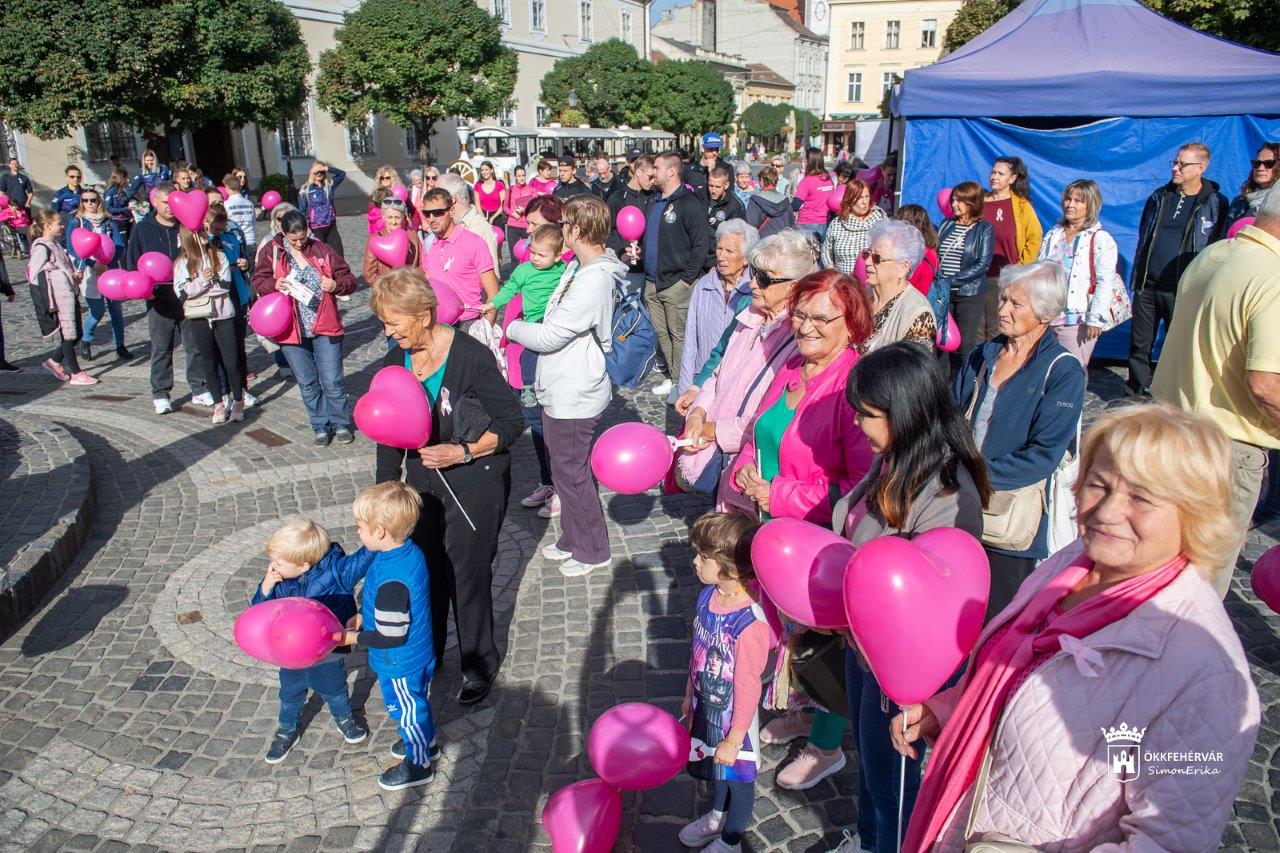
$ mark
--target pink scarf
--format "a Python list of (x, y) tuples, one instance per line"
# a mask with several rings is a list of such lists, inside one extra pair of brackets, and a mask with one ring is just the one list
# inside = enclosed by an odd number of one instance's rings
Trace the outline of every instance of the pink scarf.
[(1011, 693), (1029, 674), (1060, 649), (1060, 637), (1066, 635), (1081, 639), (1127, 616), (1135, 608), (1153, 597), (1181, 573), (1188, 562), (1180, 555), (1162, 568), (1130, 579), (1097, 594), (1064, 613), (1055, 608), (1061, 600), (1083, 582), (1093, 563), (1083, 555), (1046, 584), (1011, 621), (991, 635), (978, 651), (959, 702), (937, 741), (924, 776), (902, 850), (926, 851), (936, 842), (953, 811), (977, 778), (991, 735)]

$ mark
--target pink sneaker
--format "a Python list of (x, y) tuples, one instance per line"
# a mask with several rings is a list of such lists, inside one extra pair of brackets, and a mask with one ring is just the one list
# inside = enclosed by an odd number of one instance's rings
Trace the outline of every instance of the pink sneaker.
[(760, 730), (760, 741), (764, 744), (784, 744), (808, 734), (812, 721), (812, 716), (799, 707), (788, 711), (782, 716), (774, 719)]
[(807, 745), (794, 760), (777, 774), (776, 781), (779, 786), (791, 790), (806, 790), (815, 786), (822, 780), (843, 768), (847, 764), (843, 749), (837, 749), (834, 754), (828, 754), (811, 745)]
[(46, 359), (41, 365), (61, 381), (68, 381), (69, 377), (61, 365), (55, 362), (51, 359)]
[(227, 412), (223, 403), (220, 402), (216, 404), (210, 421), (214, 424), (223, 424), (227, 422), (228, 418)]
[(81, 371), (68, 378), (69, 385), (78, 386), (90, 386), (99, 384), (100, 380), (90, 375), (86, 371)]
[(240, 422), (244, 421), (245, 401), (236, 401), (232, 403), (229, 417), (232, 422)]
[(561, 507), (558, 495), (554, 494), (538, 509), (537, 514), (540, 518), (548, 519), (560, 516), (561, 512)]

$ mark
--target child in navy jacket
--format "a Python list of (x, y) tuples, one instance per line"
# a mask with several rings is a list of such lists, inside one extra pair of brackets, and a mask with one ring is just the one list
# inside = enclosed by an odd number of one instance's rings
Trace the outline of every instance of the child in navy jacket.
[[(275, 532), (268, 541), (266, 551), (271, 561), (265, 577), (252, 598), (252, 604), (283, 597), (306, 597), (325, 604), (343, 624), (355, 615), (354, 587), (365, 575), (375, 555), (364, 547), (348, 557), (338, 543), (331, 542), (327, 530), (310, 520), (300, 519), (287, 524)], [(298, 739), (300, 714), (310, 688), (322, 697), (334, 718), (337, 727), (348, 743), (359, 743), (367, 737), (368, 731), (354, 718), (348, 693), (344, 657), (351, 649), (343, 645), (320, 662), (306, 669), (281, 669), (279, 726), (265, 759), (267, 763), (276, 764), (284, 759)]]

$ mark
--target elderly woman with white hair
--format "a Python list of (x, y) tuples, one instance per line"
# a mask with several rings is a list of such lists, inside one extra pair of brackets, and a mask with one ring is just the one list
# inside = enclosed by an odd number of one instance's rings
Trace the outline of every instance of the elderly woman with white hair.
[(739, 162), (734, 168), (734, 175), (735, 183), (733, 191), (745, 208), (756, 188), (750, 165), (745, 162)]
[(1005, 266), (999, 277), (998, 321), (1000, 334), (973, 350), (954, 379), (953, 394), (970, 424), (974, 440), (988, 464), (993, 495), (984, 514), (983, 543), (990, 561), (992, 585), (987, 614), (988, 620), (1005, 607), (1039, 560), (1048, 556), (1049, 481), (1076, 440), (1087, 378), (1079, 362), (1049, 331), (1050, 323), (1061, 314), (1067, 295), (1067, 279), (1060, 265), (1043, 260), (1029, 264)]
[(874, 334), (858, 348), (864, 354), (896, 341), (909, 341), (921, 344), (932, 351), (936, 338), (937, 326), (931, 304), (911, 283), (908, 277), (924, 256), (925, 248), (923, 237), (915, 227), (903, 221), (885, 219), (873, 225), (869, 234), (869, 248), (862, 251), (873, 314)]
[(729, 325), (750, 298), (751, 271), (746, 259), (759, 241), (759, 231), (740, 218), (723, 221), (716, 229), (715, 266), (694, 284), (686, 320), (684, 345), (679, 374), (679, 390), (682, 394), (690, 386)]

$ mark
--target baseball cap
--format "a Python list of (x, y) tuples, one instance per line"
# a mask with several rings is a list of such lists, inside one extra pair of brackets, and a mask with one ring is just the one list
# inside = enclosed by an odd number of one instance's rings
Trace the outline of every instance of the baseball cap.
[(625, 159), (629, 163), (641, 156), (643, 152), (638, 148), (632, 148), (626, 151)]
[(708, 149), (720, 149), (723, 145), (723, 136), (715, 131), (704, 133), (701, 140), (702, 147)]

